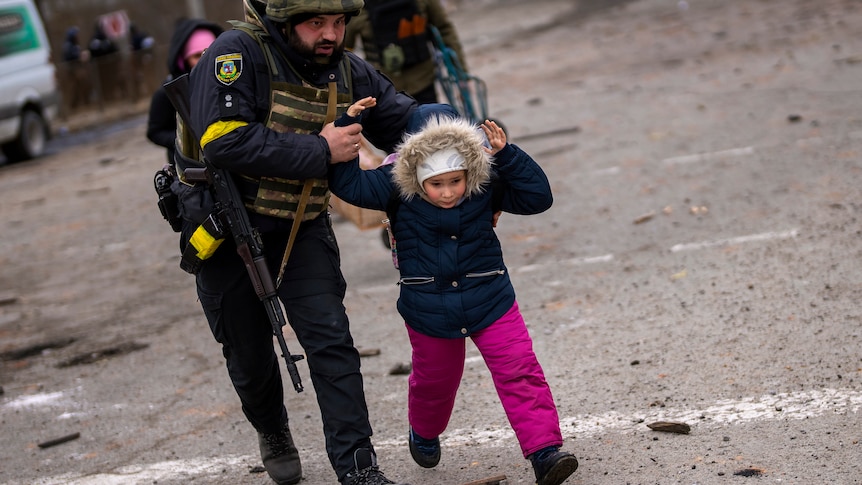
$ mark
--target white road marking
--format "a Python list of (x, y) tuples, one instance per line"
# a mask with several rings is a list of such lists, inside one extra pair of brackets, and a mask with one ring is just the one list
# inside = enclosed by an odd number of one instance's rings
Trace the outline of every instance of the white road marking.
[[(223, 474), (223, 470), (233, 468), (245, 468), (258, 465), (260, 461), (259, 456), (223, 456), (215, 458), (196, 458), (185, 460), (175, 460), (146, 464), (125, 466), (108, 473), (102, 473), (84, 476), (79, 473), (68, 473), (51, 477), (32, 479), (25, 483), (35, 485), (51, 485), (55, 484), (76, 485), (140, 485), (158, 483), (162, 481), (174, 481), (187, 476), (190, 481), (194, 477), (218, 476)], [(22, 485), (26, 482), (11, 482), (7, 485)]]
[(578, 265), (590, 264), (613, 261), (614, 257), (612, 254), (606, 254), (598, 256), (581, 258), (573, 258), (552, 263), (534, 264), (521, 266), (515, 269), (515, 272), (520, 273), (524, 273), (531, 272), (543, 269), (548, 266), (561, 264)]
[(565, 263), (578, 265), (583, 264), (590, 264), (604, 262), (611, 262), (615, 257), (611, 254), (605, 254), (605, 255), (583, 258), (578, 258), (562, 261)]
[(613, 166), (603, 169), (595, 170), (588, 173), (591, 175), (595, 175), (599, 176), (604, 175), (615, 175), (621, 173), (621, 168), (617, 166)]
[[(638, 415), (625, 415), (615, 412), (610, 412), (599, 415), (584, 415), (561, 418), (561, 426), (564, 438), (589, 438), (609, 432), (626, 432), (647, 431), (646, 423), (657, 421), (678, 421), (688, 423), (696, 433), (698, 427), (718, 427), (753, 421), (774, 420), (798, 420), (820, 416), (827, 413), (857, 413), (862, 407), (862, 391), (843, 389), (823, 389), (744, 398), (740, 400), (721, 400), (703, 409), (684, 409), (660, 408)], [(510, 427), (477, 430), (469, 429), (447, 430), (440, 440), (446, 446), (471, 445), (509, 446), (515, 437)], [(395, 447), (404, 446), (404, 437), (375, 442), (375, 447)]]
[[(711, 247), (773, 240), (795, 238), (799, 233), (798, 229), (787, 230), (787, 231), (763, 233), (743, 236), (690, 243), (684, 243), (676, 244), (670, 247), (670, 251), (675, 252), (703, 249)], [(582, 258), (576, 258), (549, 263), (526, 265), (516, 268), (514, 272), (519, 273), (525, 273), (537, 271), (553, 266), (555, 267), (560, 264), (581, 265), (614, 261), (614, 254), (606, 254), (598, 256)]]
[[(588, 438), (611, 432), (629, 433), (648, 430), (646, 423), (657, 421), (680, 421), (690, 425), (694, 434), (701, 428), (714, 428), (755, 421), (778, 420), (799, 420), (813, 418), (829, 413), (840, 414), (858, 413), (862, 407), (862, 390), (827, 389), (772, 394), (735, 400), (720, 400), (703, 408), (655, 408), (641, 414), (624, 415), (615, 411), (596, 415), (583, 415), (560, 418), (564, 438)], [(60, 483), (68, 485), (111, 485), (148, 484), (185, 477), (221, 476), (227, 468), (242, 468), (259, 465), (259, 457), (255, 455), (235, 456), (205, 457), (120, 467), (110, 472), (84, 476), (79, 473), (69, 473), (57, 476), (32, 479), (22, 482), (8, 482), (7, 485), (46, 485)], [(489, 446), (511, 446), (515, 436), (510, 427), (506, 426), (495, 429), (450, 429), (440, 438), (444, 446), (474, 446), (478, 444)], [(375, 441), (375, 447), (380, 450), (406, 447), (406, 442), (402, 432), (390, 438)], [(319, 451), (301, 450), (303, 457), (325, 459)]]
[(61, 400), (66, 395), (61, 391), (59, 392), (45, 393), (28, 395), (24, 395), (17, 398), (4, 404), (5, 407), (16, 409), (31, 407), (42, 406), (54, 404)]
[(748, 147), (731, 149), (727, 150), (712, 152), (689, 155), (668, 158), (663, 160), (662, 163), (666, 165), (684, 164), (689, 163), (702, 162), (721, 158), (736, 157), (754, 154), (755, 148), (750, 146)]
[(710, 247), (772, 240), (775, 239), (782, 239), (795, 238), (799, 231), (796, 229), (780, 232), (770, 232), (745, 236), (692, 243), (676, 244), (669, 249), (673, 252), (701, 249)]

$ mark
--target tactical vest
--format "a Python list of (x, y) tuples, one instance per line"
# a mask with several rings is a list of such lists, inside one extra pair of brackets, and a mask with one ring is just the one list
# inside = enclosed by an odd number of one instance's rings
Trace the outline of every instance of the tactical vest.
[[(232, 21), (233, 28), (249, 34), (260, 46), (268, 64), (270, 75), (270, 112), (266, 121), (266, 126), (276, 132), (306, 134), (321, 130), (325, 124), (347, 110), (352, 102), (352, 86), (349, 60), (345, 55), (339, 66), (346, 93), (338, 93), (338, 84), (332, 81), (325, 89), (315, 87), (303, 81), (303, 85), (288, 83), (284, 74), (279, 69), (276, 58), (281, 57), (285, 64), (294, 69), (278, 50), (273, 48), (269, 34), (259, 26), (241, 21)], [(248, 209), (257, 213), (281, 218), (294, 219), (307, 181), (270, 177), (254, 177), (239, 175), (239, 181), (245, 196), (249, 195), (245, 189), (250, 185), (256, 187), (256, 194), (245, 203)], [(313, 179), (310, 184), (310, 192), (301, 220), (310, 220), (328, 210), (330, 195), (327, 179)]]
[[(351, 72), (348, 58), (344, 56), (339, 66), (346, 93), (338, 93), (338, 84), (332, 81), (325, 89), (317, 88), (303, 81), (303, 85), (289, 84), (276, 63), (276, 56), (281, 56), (290, 67), (289, 62), (272, 46), (269, 34), (263, 29), (253, 24), (239, 21), (230, 21), (236, 30), (240, 30), (253, 37), (261, 48), (268, 65), (270, 76), (270, 110), (265, 123), (266, 127), (280, 133), (308, 134), (322, 129), (325, 124), (333, 120), (348, 109), (353, 100), (352, 91)], [(238, 174), (235, 180), (243, 196), (246, 209), (261, 214), (281, 218), (294, 219), (304, 191), (308, 193), (302, 221), (311, 220), (328, 210), (330, 195), (327, 179), (293, 180), (276, 177), (256, 177)], [(182, 174), (184, 167), (199, 166), (196, 161), (202, 160), (199, 143), (178, 119), (176, 144), (178, 155), (177, 171), (181, 181), (186, 182)]]
[(386, 71), (398, 74), (404, 69), (424, 61), (431, 57), (431, 52), (428, 45), (429, 39), (427, 33), (427, 17), (420, 12), (416, 0), (378, 0), (366, 2), (365, 7), (373, 31), (374, 41), (376, 49), (370, 49), (366, 54), (370, 62), (379, 64)]

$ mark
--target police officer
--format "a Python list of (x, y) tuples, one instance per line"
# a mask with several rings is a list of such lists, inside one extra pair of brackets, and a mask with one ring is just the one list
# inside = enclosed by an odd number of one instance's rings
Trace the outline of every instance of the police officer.
[[(412, 98), (396, 92), (389, 80), (355, 55), (343, 51), (344, 26), (361, 10), (364, 0), (243, 0), (247, 21), (224, 33), (209, 47), (190, 78), (192, 126), (208, 161), (231, 172), (245, 200), (252, 224), (259, 229), (273, 276), (279, 273), (294, 221), (299, 224), (278, 291), (290, 324), (304, 350), (322, 418), (327, 454), (342, 485), (391, 484), (377, 466), (359, 362), (343, 304), (346, 286), (340, 268), (340, 255), (327, 211), (329, 195), (326, 179), (329, 164), (357, 157), (361, 133), (377, 147), (390, 152), (399, 141), (416, 105)], [(302, 480), (301, 462), (289, 430), (278, 357), (274, 350), (271, 325), (229, 237), (202, 267), (196, 278), (198, 295), (215, 339), (222, 345), (228, 373), (241, 402), (244, 414), (257, 431), (263, 464), (272, 479), (279, 484), (293, 484)], [(376, 98), (377, 106), (364, 112), (363, 123), (339, 127), (329, 122), (356, 100), (369, 96)], [(185, 224), (183, 236), (186, 242), (195, 224)]]

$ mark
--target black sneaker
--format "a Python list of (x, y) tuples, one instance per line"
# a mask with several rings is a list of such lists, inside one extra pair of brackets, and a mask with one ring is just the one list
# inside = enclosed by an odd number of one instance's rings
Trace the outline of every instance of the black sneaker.
[(426, 468), (433, 468), (439, 463), (441, 456), (441, 451), (439, 437), (432, 439), (427, 439), (418, 435), (411, 427), (409, 431), (409, 437), (408, 439), (410, 452), (413, 459), (419, 466)]
[(553, 446), (541, 450), (529, 456), (530, 457), (537, 481), (537, 485), (561, 485), (578, 467), (578, 462), (575, 456), (569, 453), (560, 451), (558, 447)]
[(355, 469), (348, 473), (341, 481), (341, 485), (410, 485), (408, 484), (397, 484), (384, 476), (377, 465), (375, 453), (367, 448), (361, 448), (354, 451)]
[(281, 431), (273, 434), (258, 433), (261, 456), (264, 467), (273, 481), (280, 485), (293, 485), (299, 483), (302, 478), (302, 470), (298, 451), (294, 445), (290, 431), (286, 422)]

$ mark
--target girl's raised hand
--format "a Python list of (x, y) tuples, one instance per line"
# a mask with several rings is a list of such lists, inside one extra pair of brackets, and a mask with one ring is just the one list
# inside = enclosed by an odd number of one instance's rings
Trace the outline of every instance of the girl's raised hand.
[(359, 100), (350, 106), (347, 111), (349, 116), (354, 117), (358, 116), (361, 112), (368, 108), (376, 106), (376, 98), (369, 96)]
[(490, 149), (486, 148), (485, 149), (489, 154), (494, 155), (505, 147), (507, 142), (506, 135), (502, 128), (497, 125), (496, 122), (490, 120), (486, 120), (481, 126), (488, 140), (491, 147)]

